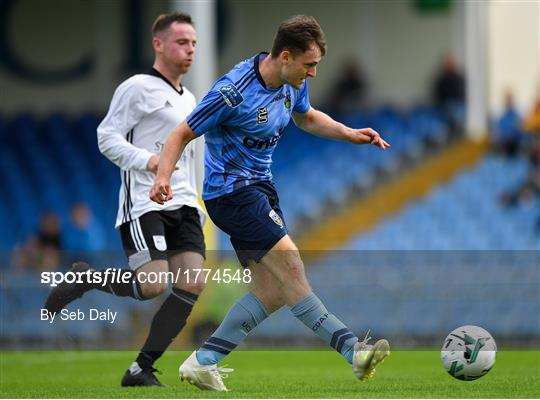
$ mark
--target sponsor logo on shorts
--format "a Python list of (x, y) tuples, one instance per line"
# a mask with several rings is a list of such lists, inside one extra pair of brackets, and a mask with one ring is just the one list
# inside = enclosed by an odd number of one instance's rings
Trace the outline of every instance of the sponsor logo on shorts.
[(153, 238), (154, 244), (157, 250), (162, 251), (163, 251), (167, 250), (167, 246), (165, 238), (163, 235), (154, 235)]
[(273, 210), (271, 210), (269, 214), (270, 217), (274, 222), (275, 223), (282, 228), (284, 227), (283, 221), (279, 215)]

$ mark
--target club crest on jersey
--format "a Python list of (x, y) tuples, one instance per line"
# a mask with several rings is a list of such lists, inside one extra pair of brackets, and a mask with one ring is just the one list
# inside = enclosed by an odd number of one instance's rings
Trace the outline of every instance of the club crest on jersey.
[(153, 238), (154, 244), (157, 250), (162, 251), (163, 251), (167, 250), (167, 246), (165, 238), (163, 235), (153, 235)]
[(263, 108), (258, 108), (257, 113), (257, 124), (264, 124), (268, 123), (268, 112), (267, 107), (261, 107)]
[(283, 221), (279, 215), (272, 209), (269, 214), (270, 217), (274, 222), (275, 223), (282, 228), (284, 227)]
[(229, 107), (234, 108), (243, 102), (243, 98), (241, 94), (238, 90), (235, 85), (229, 84), (219, 88), (219, 91), (225, 101)]
[(290, 93), (287, 93), (284, 101), (284, 106), (285, 104), (286, 109), (290, 109), (291, 107), (291, 97)]

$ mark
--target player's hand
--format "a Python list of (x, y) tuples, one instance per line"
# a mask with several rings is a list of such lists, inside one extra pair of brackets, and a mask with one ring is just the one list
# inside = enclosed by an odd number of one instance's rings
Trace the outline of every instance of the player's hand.
[(370, 128), (362, 128), (360, 129), (355, 129), (354, 132), (355, 134), (352, 140), (353, 143), (362, 144), (371, 144), (380, 148), (384, 150), (391, 145), (381, 137), (378, 132)]
[(169, 179), (157, 178), (150, 192), (150, 199), (155, 202), (162, 205), (166, 202), (172, 199), (173, 197), (172, 191), (170, 185)]
[[(157, 173), (160, 157), (158, 154), (153, 154), (149, 159), (147, 163), (147, 170), (155, 174), (157, 174)], [(180, 168), (177, 166), (175, 166), (174, 171), (178, 170)]]
[(149, 159), (147, 163), (147, 170), (155, 174), (157, 173), (159, 162), (160, 156), (157, 154), (153, 154)]

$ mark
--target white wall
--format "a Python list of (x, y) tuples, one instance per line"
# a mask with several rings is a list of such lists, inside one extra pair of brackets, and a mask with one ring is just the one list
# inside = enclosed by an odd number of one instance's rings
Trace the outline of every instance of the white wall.
[(374, 35), (376, 54), (376, 68), (375, 83), (382, 99), (393, 99), (404, 104), (429, 96), (431, 80), (440, 64), (441, 55), (446, 51), (453, 52), (458, 60), (462, 60), (463, 56), (460, 52), (460, 44), (456, 42), (453, 30), (460, 26), (458, 10), (455, 6), (450, 14), (421, 15), (414, 11), (410, 1), (387, 1), (377, 3), (374, 23), (376, 31)]
[[(228, 0), (228, 25), (231, 29), (228, 44), (220, 51), (219, 66), (221, 73), (228, 71), (235, 63), (262, 50), (269, 50), (278, 24), (292, 15), (302, 13), (314, 15), (320, 22), (327, 36), (329, 51), (319, 69), (319, 75), (310, 85), (313, 102), (323, 101), (325, 95), (340, 72), (340, 66), (345, 58), (353, 54), (363, 65), (377, 97), (383, 100), (391, 99), (402, 104), (409, 104), (426, 96), (429, 83), (442, 52), (447, 49), (455, 49), (460, 59), (459, 2), (455, 3), (450, 13), (439, 15), (421, 15), (414, 8), (411, 0), (362, 1), (358, 0), (315, 1), (287, 0)], [(90, 53), (96, 54), (96, 68), (89, 76), (74, 82), (55, 85), (45, 85), (26, 82), (12, 75), (0, 66), (0, 113), (7, 115), (26, 110), (43, 113), (59, 110), (67, 112), (78, 112), (85, 109), (106, 110), (115, 86), (128, 74), (123, 69), (123, 55), (125, 44), (126, 2), (118, 0), (83, 1), (67, 0), (21, 0), (16, 3), (9, 30), (15, 49), (22, 59), (31, 60), (43, 68), (68, 65), (82, 55)], [(149, 34), (151, 23), (158, 13), (169, 11), (167, 0), (148, 0), (143, 3), (145, 8), (143, 26), (145, 30), (140, 43), (151, 66), (152, 54)], [(205, 61), (200, 58), (196, 58), (194, 68)]]
[(488, 51), (489, 79), (489, 101), (490, 107), (495, 115), (501, 111), (503, 107), (504, 93), (509, 89), (513, 92), (516, 103), (521, 112), (529, 112), (535, 99), (540, 95), (540, 3), (536, 1), (496, 1), (490, 2), (488, 10), (488, 21), (489, 47)]
[[(98, 52), (95, 45), (96, 27), (96, 18), (95, 7), (89, 2), (72, 2), (66, 1), (54, 1), (54, 7), (46, 7), (47, 3), (38, 3), (31, 1), (22, 1), (15, 3), (9, 25), (7, 28), (14, 48), (18, 57), (25, 62), (29, 62), (44, 69), (64, 68), (77, 62), (82, 56)], [(6, 114), (19, 110), (35, 111), (40, 110), (63, 109), (74, 103), (78, 108), (91, 105), (94, 94), (95, 81), (89, 79), (61, 85), (45, 85), (26, 81), (8, 72), (4, 69), (0, 69), (1, 97), (1, 111)], [(81, 17), (63, 19), (63, 15), (78, 15)], [(62, 15), (54, 8), (59, 6), (63, 11)]]
[(458, 59), (462, 59), (462, 28), (461, 5), (456, 1), (448, 13), (420, 15), (410, 0), (357, 1), (257, 1), (230, 0), (230, 25), (233, 29), (229, 45), (223, 50), (220, 64), (222, 74), (239, 61), (263, 50), (269, 50), (278, 25), (283, 20), (295, 14), (306, 14), (315, 16), (327, 35), (328, 52), (319, 69), (319, 76), (310, 83), (310, 92), (314, 101), (322, 100), (340, 71), (340, 63), (351, 54), (364, 66), (377, 98), (407, 104), (426, 97), (430, 80), (438, 64), (441, 54), (446, 50), (454, 51)]
[[(127, 77), (127, 73), (123, 70), (125, 42), (125, 2), (116, 0), (83, 1), (65, 0), (19, 0), (14, 4), (8, 28), (12, 48), (20, 59), (42, 69), (61, 69), (77, 63), (84, 55), (91, 54), (95, 55), (95, 67), (89, 75), (71, 82), (56, 84), (48, 84), (29, 82), (6, 70), (0, 61), (0, 113), (6, 115), (24, 111), (42, 114), (58, 111), (74, 113), (84, 110), (106, 110), (114, 90), (120, 81)], [(140, 44), (150, 67), (153, 59), (153, 52), (151, 46), (151, 24), (158, 13), (167, 12), (167, 2), (153, 0), (144, 4), (144, 37), (147, 42)]]

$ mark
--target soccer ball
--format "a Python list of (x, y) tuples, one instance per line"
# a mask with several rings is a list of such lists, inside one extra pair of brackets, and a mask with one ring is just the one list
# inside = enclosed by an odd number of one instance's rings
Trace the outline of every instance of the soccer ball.
[(467, 325), (458, 328), (451, 332), (445, 339), (441, 352), (441, 357), (444, 367), (450, 375), (457, 379), (469, 381), (477, 379), (485, 375), (493, 366), (496, 360), (497, 346), (491, 334), (479, 326)]

